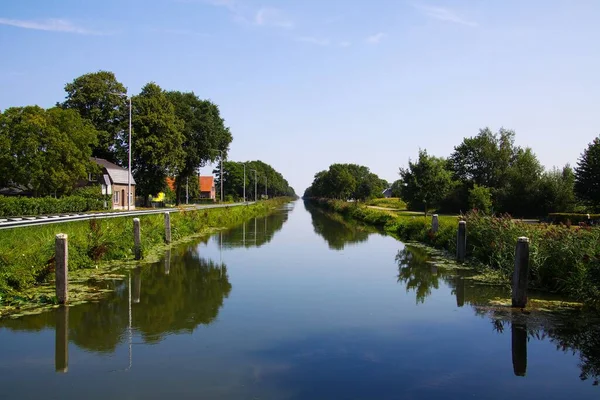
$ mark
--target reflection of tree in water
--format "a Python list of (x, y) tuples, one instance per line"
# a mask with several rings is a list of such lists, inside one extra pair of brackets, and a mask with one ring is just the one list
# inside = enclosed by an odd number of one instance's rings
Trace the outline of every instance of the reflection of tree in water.
[(470, 273), (466, 271), (449, 269), (430, 263), (431, 259), (426, 251), (415, 247), (407, 246), (395, 255), (398, 266), (398, 282), (405, 283), (407, 291), (415, 290), (417, 303), (423, 303), (433, 290), (439, 288), (440, 279), (455, 293), (458, 307), (464, 304), (471, 305), (476, 315), (490, 319), (495, 332), (512, 335), (512, 351), (514, 374), (525, 377), (527, 365), (527, 342), (531, 340), (549, 340), (556, 345), (557, 350), (565, 352), (578, 352), (580, 359), (580, 380), (592, 380), (594, 385), (598, 385), (600, 378), (600, 317), (581, 311), (543, 312), (525, 313), (506, 307), (489, 306), (489, 299), (510, 297), (510, 292), (502, 287), (481, 284), (465, 279), (463, 275)]
[(429, 263), (429, 258), (426, 252), (417, 248), (407, 246), (397, 252), (396, 261), (398, 265), (398, 281), (405, 284), (407, 292), (414, 290), (416, 294), (416, 303), (424, 303), (425, 299), (431, 294), (432, 288), (438, 289), (440, 276), (444, 271)]
[[(181, 248), (171, 257), (169, 274), (165, 275), (163, 264), (140, 268), (136, 277), (136, 271), (132, 271), (132, 285), (133, 297), (139, 296), (139, 302), (132, 305), (133, 328), (140, 333), (146, 342), (153, 342), (161, 340), (163, 336), (169, 333), (190, 332), (200, 324), (210, 324), (215, 320), (225, 298), (229, 295), (232, 287), (228, 279), (226, 266), (202, 259), (195, 252), (195, 245), (188, 248)], [(128, 324), (128, 294), (127, 281), (110, 281), (102, 284), (116, 288), (115, 292), (100, 302), (71, 307), (69, 311), (69, 338), (72, 343), (89, 350), (101, 352), (113, 352), (118, 345), (125, 340)], [(53, 311), (17, 319), (0, 321), (0, 327), (16, 330), (34, 331), (55, 327), (56, 321)], [(142, 291), (136, 294), (136, 284), (140, 285)]]
[(344, 220), (341, 216), (333, 214), (327, 213), (321, 209), (306, 202), (304, 204), (306, 209), (311, 215), (314, 232), (323, 237), (328, 244), (330, 249), (337, 250), (343, 250), (347, 243), (356, 243), (365, 242), (368, 238), (369, 234), (376, 231), (374, 229)]
[(255, 247), (260, 247), (265, 244), (270, 242), (276, 233), (281, 230), (283, 226), (288, 219), (288, 211), (284, 212), (277, 212), (264, 217), (255, 218), (247, 221), (240, 225), (228, 230), (222, 232), (216, 236), (217, 239), (224, 248)]

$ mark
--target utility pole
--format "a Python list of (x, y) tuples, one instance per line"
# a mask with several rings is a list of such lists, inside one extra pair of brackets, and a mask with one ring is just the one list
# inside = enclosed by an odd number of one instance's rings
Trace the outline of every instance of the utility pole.
[(129, 106), (129, 135), (128, 162), (128, 202), (127, 200), (128, 210), (132, 209), (131, 208), (131, 196), (132, 198), (131, 189), (131, 163), (132, 129), (132, 101), (131, 96), (128, 96)]
[(254, 171), (255, 173), (255, 202), (257, 201), (257, 171), (255, 169), (251, 169), (251, 171)]

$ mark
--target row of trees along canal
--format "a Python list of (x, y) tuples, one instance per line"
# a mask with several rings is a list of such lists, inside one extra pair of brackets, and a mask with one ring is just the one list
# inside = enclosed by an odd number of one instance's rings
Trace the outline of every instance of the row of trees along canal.
[[(52, 108), (44, 109), (38, 106), (12, 107), (0, 112), (0, 188), (26, 188), (35, 196), (62, 196), (71, 194), (79, 182), (87, 179), (89, 173), (98, 173), (98, 167), (89, 160), (91, 156), (105, 159), (124, 167), (128, 165), (128, 136), (129, 110), (127, 97), (131, 96), (132, 130), (132, 172), (137, 184), (136, 193), (147, 198), (167, 189), (165, 180), (167, 176), (175, 177), (177, 204), (185, 195), (186, 181), (193, 182), (199, 168), (217, 160), (222, 153), (225, 159), (233, 137), (220, 114), (219, 107), (210, 101), (202, 99), (193, 92), (166, 91), (153, 82), (146, 84), (138, 95), (129, 95), (125, 87), (112, 72), (100, 71), (80, 76), (65, 86), (66, 99)], [(270, 195), (294, 195), (293, 190), (273, 168), (259, 160), (249, 163), (260, 175), (268, 177)], [(225, 190), (239, 199), (242, 188), (234, 186), (241, 182), (236, 181), (227, 186), (228, 178), (226, 171)], [(234, 163), (226, 163), (225, 168), (234, 167)], [(231, 172), (231, 178), (238, 178)]]
[[(600, 211), (600, 188), (597, 184), (600, 180), (600, 138), (595, 138), (582, 155), (575, 170), (568, 164), (561, 169), (545, 170), (532, 150), (515, 145), (515, 131), (500, 129), (496, 134), (487, 128), (480, 130), (476, 136), (466, 138), (457, 146), (448, 158), (432, 156), (424, 149), (419, 151), (418, 158), (414, 161), (409, 160), (408, 167), (399, 169), (400, 178), (392, 184), (392, 195), (403, 199), (411, 210), (426, 210), (432, 207), (442, 212), (455, 213), (475, 208), (483, 212), (508, 213), (516, 217), (542, 216), (555, 212)], [(381, 180), (374, 174), (369, 174), (366, 167), (334, 164), (328, 170), (317, 173), (312, 184), (305, 193), (305, 197), (316, 197), (346, 199), (363, 199), (378, 195), (378, 190), (370, 190), (381, 184)]]

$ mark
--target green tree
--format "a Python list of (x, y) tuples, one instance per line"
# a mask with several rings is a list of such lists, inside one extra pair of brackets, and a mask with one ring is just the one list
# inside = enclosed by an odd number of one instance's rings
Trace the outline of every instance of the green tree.
[(205, 166), (208, 161), (213, 162), (221, 155), (217, 150), (222, 150), (225, 159), (232, 139), (231, 133), (220, 114), (218, 106), (210, 101), (201, 99), (192, 92), (183, 92), (173, 91), (166, 93), (168, 99), (174, 106), (177, 117), (184, 122), (182, 131), (184, 139), (183, 146), (185, 155), (183, 164), (176, 181), (177, 204), (183, 195), (187, 179), (195, 175), (198, 168)]
[(392, 197), (396, 197), (398, 198), (401, 196), (402, 180), (399, 179), (399, 180), (394, 181), (391, 186), (392, 192)]
[(575, 189), (575, 175), (573, 169), (567, 164), (562, 170), (555, 168), (550, 171), (544, 172), (541, 178), (540, 184), (539, 203), (541, 211), (544, 215), (554, 212), (572, 212), (576, 206)]
[(588, 146), (579, 159), (575, 172), (575, 191), (579, 199), (596, 210), (600, 209), (600, 137), (596, 137)]
[(476, 209), (483, 213), (488, 214), (492, 211), (492, 195), (490, 189), (486, 187), (475, 184), (473, 188), (469, 192), (469, 207), (472, 209)]
[(536, 216), (540, 211), (539, 198), (541, 177), (543, 172), (543, 168), (534, 153), (530, 148), (522, 149), (518, 148), (514, 160), (509, 167), (506, 175), (507, 181), (505, 186), (497, 190), (497, 198), (503, 211), (519, 217), (530, 216)]
[(375, 197), (381, 196), (381, 192), (387, 187), (387, 182), (379, 178), (377, 175), (370, 172), (369, 168), (355, 164), (332, 164), (327, 171), (322, 171), (316, 174), (312, 184), (305, 192), (305, 197), (313, 197), (332, 198), (345, 200), (349, 199), (364, 200)]
[(452, 176), (452, 172), (446, 168), (447, 164), (445, 159), (428, 155), (426, 150), (420, 150), (418, 161), (413, 163), (409, 160), (408, 169), (400, 168), (400, 174), (403, 185), (401, 191), (401, 198), (406, 201), (410, 209), (417, 210), (424, 209), (427, 215), (428, 207), (439, 207), (440, 203), (453, 187), (454, 183)]
[(117, 80), (113, 72), (106, 71), (100, 71), (92, 73), (85, 74), (65, 85), (66, 99), (63, 103), (59, 104), (62, 108), (77, 110), (82, 117), (90, 121), (97, 131), (98, 141), (93, 147), (92, 156), (102, 158), (122, 165), (126, 164), (128, 145), (126, 127), (128, 123), (128, 109), (126, 97), (127, 91), (124, 85)]
[(165, 180), (167, 176), (177, 176), (184, 163), (185, 153), (183, 148), (184, 136), (182, 132), (184, 124), (175, 114), (175, 108), (168, 98), (165, 92), (155, 83), (147, 83), (139, 95), (133, 98), (133, 130), (132, 169), (137, 184), (136, 192), (144, 196), (147, 201), (149, 195), (155, 195), (162, 191), (166, 185)]
[[(224, 196), (230, 196), (236, 199), (241, 199), (243, 195), (244, 176), (243, 178), (244, 164), (246, 165), (246, 195), (247, 199), (254, 200), (255, 185), (257, 189), (257, 197), (259, 200), (265, 192), (265, 182), (267, 185), (267, 193), (269, 197), (287, 196), (292, 197), (296, 196), (295, 191), (284, 177), (270, 165), (258, 160), (254, 161), (238, 162), (227, 161), (223, 163), (224, 186)], [(219, 189), (221, 180), (220, 169), (217, 165), (213, 172), (216, 177), (216, 185)], [(256, 185), (255, 184), (255, 173), (251, 170), (256, 170)]]
[(34, 196), (69, 194), (79, 181), (87, 178), (88, 173), (95, 171), (96, 167), (90, 162), (91, 148), (96, 143), (97, 135), (91, 123), (81, 118), (75, 110), (64, 110), (57, 107), (46, 110), (36, 106), (8, 108), (0, 118), (0, 143), (8, 145), (0, 150), (0, 183), (5, 187), (17, 187), (30, 189)]

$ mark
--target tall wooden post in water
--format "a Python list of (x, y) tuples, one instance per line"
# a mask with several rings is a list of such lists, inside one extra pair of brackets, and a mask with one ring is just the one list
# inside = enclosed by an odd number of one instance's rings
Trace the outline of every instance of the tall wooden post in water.
[(68, 236), (65, 234), (57, 234), (55, 238), (55, 276), (56, 296), (59, 304), (66, 304), (68, 301)]
[(460, 221), (458, 226), (457, 239), (457, 262), (464, 262), (466, 257), (466, 221)]
[(168, 244), (172, 243), (171, 242), (171, 228), (170, 213), (165, 211), (164, 215), (165, 233), (165, 242)]
[(519, 237), (517, 241), (515, 256), (515, 261), (512, 286), (512, 306), (521, 308), (526, 307), (527, 303), (528, 269), (529, 271), (529, 239), (526, 237)]

